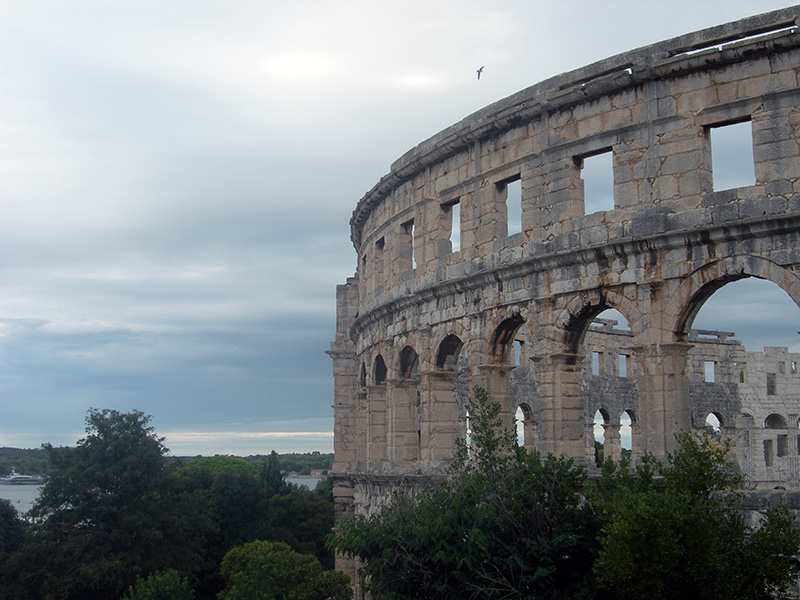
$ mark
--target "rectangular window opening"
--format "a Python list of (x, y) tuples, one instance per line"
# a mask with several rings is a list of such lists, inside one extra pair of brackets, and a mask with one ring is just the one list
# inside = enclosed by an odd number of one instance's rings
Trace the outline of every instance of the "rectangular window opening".
[(520, 366), (522, 358), (523, 342), (520, 340), (514, 340), (514, 360), (513, 362), (515, 366)]
[(716, 382), (716, 361), (712, 361), (706, 360), (704, 363), (704, 382)]
[(619, 377), (624, 378), (628, 377), (628, 365), (627, 367), (628, 360), (628, 356), (624, 354), (620, 354), (619, 357), (618, 371)]
[(766, 373), (766, 394), (770, 396), (776, 395), (776, 373)]
[(746, 121), (709, 127), (709, 131), (711, 150), (711, 159), (714, 191), (718, 191), (756, 185), (753, 152), (752, 126), (750, 120)]
[(449, 239), (451, 243), (451, 252), (459, 252), (461, 248), (460, 240), (461, 234), (461, 219), (460, 202), (456, 201), (442, 206), (442, 208), (446, 215), (450, 220), (450, 224)]
[(788, 453), (788, 434), (780, 434), (777, 438), (777, 457), (785, 457)]
[(522, 193), (521, 180), (518, 176), (516, 179), (508, 180), (501, 184), (505, 187), (506, 195), (507, 221), (507, 235), (509, 236), (522, 232)]
[(402, 229), (405, 235), (409, 236), (411, 266), (411, 270), (416, 269), (415, 246), (414, 239), (415, 235), (415, 231), (414, 220), (412, 219), (401, 225)]
[(384, 259), (385, 238), (381, 237), (375, 244), (374, 271), (375, 283), (376, 287), (383, 287), (383, 281)]
[(791, 361), (791, 372), (792, 374), (796, 374), (797, 372), (797, 361)]
[(764, 440), (763, 444), (764, 450), (764, 457), (766, 466), (773, 466), (774, 459), (773, 440)]
[(600, 352), (594, 352), (593, 350), (591, 358), (591, 371), (592, 375), (600, 375)]
[(610, 148), (599, 153), (576, 158), (576, 163), (579, 167), (584, 185), (584, 214), (590, 214), (598, 212), (614, 210), (615, 206), (614, 200), (613, 153)]

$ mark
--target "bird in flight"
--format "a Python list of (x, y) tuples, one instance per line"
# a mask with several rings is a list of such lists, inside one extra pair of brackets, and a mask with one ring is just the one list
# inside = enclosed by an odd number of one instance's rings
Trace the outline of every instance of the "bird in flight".
[(477, 79), (480, 80), (481, 75), (484, 68), (484, 65), (477, 70)]

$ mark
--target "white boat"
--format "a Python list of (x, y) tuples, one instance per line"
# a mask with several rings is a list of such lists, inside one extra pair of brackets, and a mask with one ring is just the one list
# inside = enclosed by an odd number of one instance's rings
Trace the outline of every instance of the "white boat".
[(41, 477), (21, 474), (17, 474), (13, 467), (9, 475), (0, 477), (0, 484), (11, 485), (41, 485), (45, 480)]

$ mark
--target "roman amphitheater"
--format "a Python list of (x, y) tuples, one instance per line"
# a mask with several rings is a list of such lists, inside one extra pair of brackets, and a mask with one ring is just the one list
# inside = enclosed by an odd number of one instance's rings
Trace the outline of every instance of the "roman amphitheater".
[[(596, 470), (596, 437), (602, 438), (604, 455), (614, 458), (629, 450), (634, 461), (645, 451), (661, 458), (674, 448), (676, 432), (708, 427), (731, 440), (739, 466), (756, 489), (800, 491), (800, 356), (780, 346), (746, 350), (732, 332), (694, 330), (692, 322), (705, 301), (725, 285), (750, 276), (773, 282), (800, 305), (800, 5), (696, 32), (609, 58), (540, 83), (482, 109), (408, 151), (357, 204), (349, 225), (358, 260), (356, 275), (337, 288), (337, 329), (331, 348), (335, 386), (335, 496), (338, 515), (375, 511), (395, 487), (420, 487), (444, 471), (453, 456), (455, 439), (466, 435), (469, 390), (479, 385), (501, 404), (509, 427), (517, 423), (522, 444), (572, 458)], [(745, 156), (745, 182), (730, 188), (718, 180), (714, 162), (732, 151)], [(593, 196), (588, 166), (606, 163), (613, 194)], [(731, 131), (746, 132), (740, 149), (718, 140)]]

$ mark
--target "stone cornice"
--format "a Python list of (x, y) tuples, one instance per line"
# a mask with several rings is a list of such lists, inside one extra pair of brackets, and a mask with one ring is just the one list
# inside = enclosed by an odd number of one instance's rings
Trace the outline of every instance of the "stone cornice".
[(484, 108), (428, 139), (406, 153), (392, 164), (390, 170), (358, 203), (350, 220), (352, 240), (357, 251), (361, 245), (363, 226), (369, 213), (397, 187), (432, 165), (467, 148), (471, 145), (538, 118), (547, 113), (582, 103), (653, 80), (680, 76), (689, 73), (747, 60), (768, 54), (800, 47), (800, 32), (787, 29), (795, 25), (800, 15), (800, 5), (791, 7), (694, 32), (611, 57), (543, 81)]

